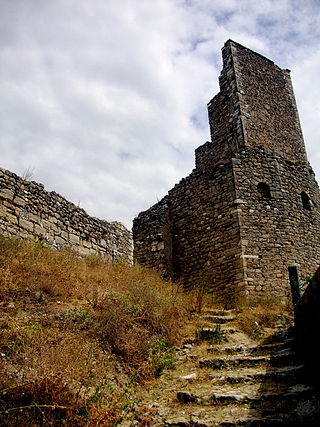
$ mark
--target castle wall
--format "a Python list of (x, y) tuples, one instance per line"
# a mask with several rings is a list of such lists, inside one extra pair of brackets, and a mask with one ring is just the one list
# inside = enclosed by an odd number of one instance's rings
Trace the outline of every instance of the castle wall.
[[(240, 297), (244, 291), (240, 239), (233, 175), (233, 164), (230, 162), (205, 172), (201, 171), (196, 171), (176, 185), (162, 201), (148, 210), (139, 214), (133, 224), (133, 235), (135, 244), (134, 257), (136, 261), (146, 266), (158, 269), (164, 277), (170, 277), (183, 283), (185, 287), (195, 287), (213, 291), (217, 296), (221, 293), (226, 297), (233, 299)], [(164, 262), (169, 259), (169, 263)]]
[(320, 358), (319, 343), (318, 337), (320, 324), (320, 268), (319, 268), (300, 299), (294, 308), (295, 314), (295, 327), (296, 349), (297, 354), (301, 360), (303, 360), (305, 367), (305, 373), (311, 382), (318, 387), (320, 379), (320, 375), (319, 362)]
[(0, 231), (2, 235), (34, 240), (39, 240), (48, 245), (59, 249), (68, 247), (82, 255), (97, 254), (105, 256), (111, 260), (122, 258), (132, 263), (132, 244), (131, 233), (119, 222), (108, 222), (91, 217), (82, 209), (69, 202), (55, 192), (45, 192), (43, 185), (25, 180), (6, 170), (0, 168)]
[(172, 240), (170, 214), (168, 205), (169, 201), (167, 196), (146, 211), (139, 214), (138, 218), (135, 218), (133, 222), (133, 232), (135, 236), (134, 243), (134, 259), (146, 267), (158, 270), (163, 278), (171, 278), (173, 274), (172, 255)]
[(235, 54), (233, 44), (228, 43), (222, 50), (223, 60), (223, 67), (219, 79), (220, 91), (208, 104), (208, 113), (211, 141), (198, 148), (195, 153), (196, 157), (196, 168), (206, 168), (211, 167), (221, 162), (228, 160), (240, 149), (245, 145), (245, 137), (243, 120), (244, 120), (242, 113), (236, 74), (237, 68), (235, 68), (234, 60)]
[[(243, 251), (245, 279), (247, 292), (252, 295), (264, 295), (271, 294), (283, 297), (289, 297), (290, 289), (288, 271), (289, 265), (297, 265), (301, 278), (309, 276), (315, 272), (320, 262), (320, 207), (319, 189), (309, 166), (292, 164), (259, 148), (249, 148), (240, 153), (234, 166), (237, 195), (240, 200), (240, 220), (241, 240)], [(303, 191), (311, 198), (310, 210), (303, 206), (301, 195)], [(258, 187), (262, 183), (266, 184), (270, 190), (269, 196), (260, 192)]]
[(223, 63), (223, 68), (219, 79), (220, 91), (208, 104), (208, 111), (211, 139), (211, 143), (207, 143), (196, 150), (196, 166), (202, 168), (210, 167), (223, 160), (230, 159), (234, 153), (246, 147), (262, 147), (268, 151), (292, 161), (307, 162), (305, 147), (289, 71), (281, 69), (270, 60), (232, 41), (228, 41), (222, 49)]
[(262, 147), (267, 151), (293, 162), (307, 162), (305, 147), (290, 76), (290, 71), (281, 69), (270, 60), (244, 47), (233, 42), (229, 42), (223, 49), (223, 54), (227, 54), (227, 50), (231, 49), (234, 66), (235, 81), (244, 135), (244, 146), (249, 147)]
[[(165, 202), (165, 216), (161, 208), (163, 202), (150, 210), (140, 214), (134, 222), (133, 237), (140, 242), (135, 252), (135, 260), (158, 269), (161, 257), (161, 272), (166, 271), (166, 275), (182, 281), (185, 286), (203, 287), (228, 297), (233, 293), (236, 301), (238, 295), (267, 296), (273, 295), (288, 300), (290, 290), (288, 272), (289, 265), (298, 265), (301, 278), (312, 275), (320, 263), (320, 193), (312, 170), (307, 159), (289, 72), (281, 69), (268, 59), (230, 40), (222, 48), (223, 68), (219, 79), (220, 91), (208, 104), (208, 110), (211, 140), (195, 150), (196, 169), (169, 192)], [(159, 245), (157, 256), (155, 251), (149, 250), (153, 238), (144, 238), (155, 225), (160, 224), (166, 228), (168, 247)], [(152, 216), (156, 212), (157, 220)]]

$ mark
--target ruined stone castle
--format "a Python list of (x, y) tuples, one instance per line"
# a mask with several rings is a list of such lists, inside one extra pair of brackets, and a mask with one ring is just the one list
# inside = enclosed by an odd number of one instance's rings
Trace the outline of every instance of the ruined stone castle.
[(320, 262), (320, 195), (313, 171), (308, 162), (289, 72), (280, 68), (270, 60), (230, 40), (222, 48), (223, 66), (219, 81), (221, 91), (209, 102), (208, 107), (211, 141), (197, 148), (195, 154), (195, 168), (189, 176), (183, 179), (158, 203), (139, 215), (133, 222), (134, 259), (141, 264), (159, 270), (164, 277), (180, 281), (187, 287), (198, 287), (232, 299), (248, 295), (259, 296), (275, 295), (286, 299), (290, 293), (288, 266), (298, 266), (301, 279), (315, 272)]

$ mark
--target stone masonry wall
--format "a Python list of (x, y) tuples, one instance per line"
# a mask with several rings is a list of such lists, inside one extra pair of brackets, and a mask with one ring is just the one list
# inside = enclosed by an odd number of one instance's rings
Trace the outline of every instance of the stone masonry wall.
[(228, 41), (222, 49), (223, 67), (219, 80), (220, 86), (220, 92), (208, 103), (208, 112), (211, 137), (211, 141), (196, 149), (196, 166), (202, 168), (209, 167), (222, 160), (226, 160), (242, 148), (259, 146), (264, 148), (268, 151), (294, 162), (301, 161), (307, 162), (306, 152), (289, 71), (281, 69), (270, 60), (232, 41)]
[[(292, 87), (288, 70), (282, 70), (270, 60), (230, 40), (222, 48), (223, 66), (219, 81), (221, 91), (208, 103), (208, 110), (211, 140), (195, 150), (196, 169), (169, 192), (165, 199), (149, 210), (140, 214), (134, 221), (133, 236), (136, 246), (134, 256), (137, 262), (157, 268), (161, 259), (161, 272), (166, 271), (166, 276), (181, 280), (185, 286), (205, 287), (218, 294), (233, 295), (235, 300), (241, 295), (264, 296), (274, 295), (282, 299), (288, 299), (290, 290), (288, 271), (289, 265), (297, 265), (302, 278), (313, 274), (320, 263), (320, 192), (307, 158)], [(156, 226), (161, 237), (162, 230), (166, 230), (166, 238), (157, 247), (154, 241), (154, 230)]]
[(304, 362), (306, 373), (310, 381), (318, 388), (320, 383), (320, 369), (319, 365), (320, 353), (318, 342), (318, 337), (320, 325), (320, 268), (319, 268), (295, 307), (295, 326), (296, 348), (297, 353)]
[(134, 250), (134, 258), (139, 259), (139, 263), (149, 268), (157, 269), (165, 279), (173, 276), (172, 257), (172, 247), (171, 224), (168, 203), (168, 197), (164, 197), (163, 199), (148, 210), (145, 215), (141, 214), (139, 216), (139, 235), (135, 241)]
[[(240, 239), (233, 175), (233, 162), (229, 162), (207, 171), (195, 171), (188, 177), (175, 186), (164, 199), (145, 212), (140, 213), (133, 223), (133, 232), (135, 244), (134, 255), (135, 260), (141, 264), (149, 267), (158, 269), (164, 277), (170, 277), (183, 283), (185, 287), (198, 287), (210, 291), (214, 290), (216, 296), (223, 295), (232, 301), (242, 296), (244, 292), (244, 279), (242, 265)], [(163, 263), (169, 256), (170, 263)]]
[(48, 245), (59, 249), (67, 247), (72, 249), (82, 255), (97, 254), (104, 256), (111, 260), (122, 258), (132, 263), (132, 242), (131, 233), (119, 222), (108, 222), (91, 217), (82, 209), (69, 202), (55, 192), (45, 192), (43, 185), (25, 180), (6, 170), (0, 168), (0, 234), (7, 236), (11, 236), (26, 239), (39, 240)]
[[(239, 222), (243, 252), (245, 281), (247, 292), (252, 295), (265, 295), (269, 293), (283, 297), (290, 297), (290, 291), (288, 269), (289, 265), (297, 265), (302, 279), (315, 272), (319, 264), (320, 234), (320, 215), (319, 208), (320, 204), (319, 189), (309, 166), (303, 165), (295, 165), (285, 161), (278, 156), (268, 153), (263, 148), (248, 148), (239, 154), (234, 165), (237, 193), (239, 204)], [(303, 206), (301, 195), (303, 191), (310, 197), (311, 203), (309, 209)], [(262, 183), (270, 189), (270, 194), (261, 193), (258, 188)]]
[(211, 144), (207, 143), (196, 150), (196, 164), (197, 168), (206, 168), (223, 161), (229, 160), (233, 154), (243, 147), (245, 143), (245, 138), (242, 113), (240, 108), (239, 93), (237, 83), (236, 69), (234, 64), (235, 56), (235, 51), (233, 43), (227, 43), (222, 50), (223, 60), (223, 68), (219, 79), (220, 91), (208, 104), (208, 113), (211, 138)]
[(305, 148), (293, 90), (290, 77), (290, 71), (281, 69), (270, 60), (233, 42), (229, 45), (233, 47), (233, 58), (235, 70), (237, 90), (245, 140), (244, 145), (248, 147), (262, 147), (267, 151), (290, 161), (299, 162), (307, 161)]

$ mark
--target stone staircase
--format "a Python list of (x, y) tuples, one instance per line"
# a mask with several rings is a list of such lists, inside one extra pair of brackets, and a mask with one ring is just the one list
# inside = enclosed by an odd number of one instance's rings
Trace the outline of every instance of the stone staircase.
[(304, 381), (302, 364), (297, 360), (293, 347), (294, 342), (291, 329), (283, 330), (276, 330), (264, 340), (258, 342), (251, 339), (237, 328), (236, 318), (232, 311), (207, 311), (197, 320), (205, 322), (206, 326), (197, 330), (197, 338), (189, 337), (177, 351), (177, 369), (164, 374), (156, 385), (145, 391), (143, 401), (153, 413), (150, 425), (155, 426), (205, 427), (216, 426), (275, 426), (279, 425), (294, 426), (320, 426), (320, 399), (314, 389)]

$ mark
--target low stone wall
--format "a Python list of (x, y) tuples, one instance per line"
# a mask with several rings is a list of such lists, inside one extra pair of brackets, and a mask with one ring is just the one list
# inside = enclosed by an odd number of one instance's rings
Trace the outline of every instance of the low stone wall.
[(60, 249), (68, 247), (82, 255), (98, 254), (112, 260), (122, 258), (131, 264), (132, 260), (132, 241), (131, 232), (119, 222), (108, 222), (90, 216), (83, 210), (54, 192), (47, 192), (42, 184), (25, 180), (5, 169), (0, 169), (0, 233), (5, 236), (15, 237), (32, 240), (39, 240), (47, 245)]
[(318, 338), (320, 327), (320, 268), (319, 268), (306, 290), (295, 307), (295, 327), (297, 351), (300, 357), (304, 360), (307, 371), (307, 374), (310, 380), (320, 387), (320, 367), (319, 369), (320, 351)]

